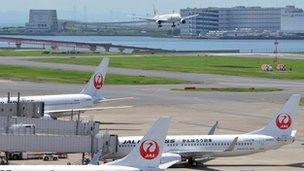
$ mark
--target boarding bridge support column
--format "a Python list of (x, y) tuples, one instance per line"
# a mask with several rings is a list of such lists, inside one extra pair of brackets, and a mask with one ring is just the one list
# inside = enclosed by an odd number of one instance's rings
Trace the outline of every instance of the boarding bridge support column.
[(90, 45), (89, 47), (90, 51), (95, 52), (97, 50), (97, 46), (95, 45)]
[(132, 53), (136, 53), (140, 52), (140, 50), (136, 48), (134, 48), (132, 52)]
[(20, 49), (22, 44), (21, 42), (17, 42), (15, 43), (16, 47), (16, 48)]
[(121, 47), (117, 49), (121, 52), (119, 53), (123, 53), (125, 49), (126, 48)]
[(110, 52), (110, 48), (112, 47), (108, 46), (105, 45), (104, 48), (106, 52)]

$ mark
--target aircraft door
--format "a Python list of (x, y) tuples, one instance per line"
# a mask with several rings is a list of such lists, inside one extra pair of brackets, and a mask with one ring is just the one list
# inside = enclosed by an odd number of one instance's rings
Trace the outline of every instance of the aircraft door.
[(259, 143), (259, 150), (261, 151), (265, 151), (265, 141), (264, 140), (260, 140)]

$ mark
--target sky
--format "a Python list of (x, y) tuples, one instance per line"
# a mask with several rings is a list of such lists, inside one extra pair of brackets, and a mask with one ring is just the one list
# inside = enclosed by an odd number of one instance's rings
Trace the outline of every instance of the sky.
[(300, 8), (304, 8), (304, 0), (0, 0), (1, 7), (0, 8), (0, 25), (23, 25), (28, 19), (28, 13), (29, 9), (56, 9), (58, 14), (58, 19), (70, 19), (84, 21), (94, 21), (98, 22), (107, 21), (127, 21), (133, 19), (128, 16), (134, 14), (144, 16), (148, 14), (152, 15), (153, 9), (153, 3), (160, 13), (169, 13), (174, 11), (176, 12), (180, 10), (178, 9), (190, 7), (194, 8), (214, 7), (252, 6), (275, 7), (280, 7), (288, 5), (294, 5)]

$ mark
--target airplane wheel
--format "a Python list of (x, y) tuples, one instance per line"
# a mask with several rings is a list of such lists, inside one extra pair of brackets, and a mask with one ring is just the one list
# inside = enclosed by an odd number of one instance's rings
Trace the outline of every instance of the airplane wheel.
[(49, 161), (49, 157), (47, 156), (46, 156), (42, 159), (45, 161)]
[(13, 160), (19, 160), (20, 159), (19, 156), (20, 155), (14, 154), (12, 157)]
[(193, 161), (192, 164), (193, 167), (198, 167), (198, 162), (197, 161)]
[(158, 25), (158, 28), (161, 28), (162, 26), (163, 25)]
[(189, 161), (188, 162), (190, 166), (194, 167), (198, 167), (199, 163), (191, 158), (187, 160)]

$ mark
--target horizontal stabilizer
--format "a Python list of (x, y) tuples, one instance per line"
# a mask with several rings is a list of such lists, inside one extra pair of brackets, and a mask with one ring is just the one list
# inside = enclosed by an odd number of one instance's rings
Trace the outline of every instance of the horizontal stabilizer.
[(113, 98), (109, 99), (105, 98), (99, 101), (101, 103), (102, 102), (106, 102), (119, 101), (128, 100), (132, 100), (136, 98), (134, 97), (122, 97), (120, 98)]
[(291, 137), (295, 137), (295, 136), (297, 132), (297, 130), (292, 130), (291, 135)]

